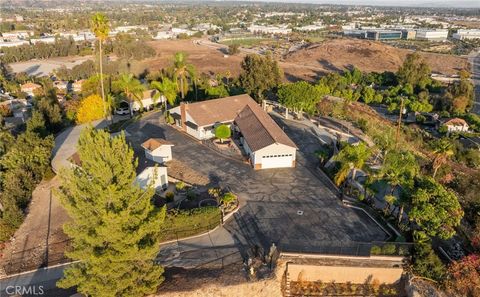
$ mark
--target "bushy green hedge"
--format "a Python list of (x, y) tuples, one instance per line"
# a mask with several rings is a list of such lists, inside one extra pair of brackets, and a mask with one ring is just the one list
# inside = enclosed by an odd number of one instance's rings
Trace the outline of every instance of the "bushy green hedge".
[(203, 207), (190, 210), (174, 210), (169, 212), (166, 217), (162, 229), (163, 229), (162, 240), (164, 241), (191, 236), (205, 232), (214, 228), (221, 223), (221, 213), (219, 207)]

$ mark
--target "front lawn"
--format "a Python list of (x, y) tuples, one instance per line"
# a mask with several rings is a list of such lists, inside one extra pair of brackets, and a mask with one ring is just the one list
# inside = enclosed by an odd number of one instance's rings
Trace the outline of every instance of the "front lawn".
[(165, 241), (182, 238), (206, 232), (213, 229), (217, 226), (221, 224), (221, 210), (217, 207), (202, 207), (189, 210), (172, 210), (167, 213), (162, 229), (163, 231), (161, 240)]

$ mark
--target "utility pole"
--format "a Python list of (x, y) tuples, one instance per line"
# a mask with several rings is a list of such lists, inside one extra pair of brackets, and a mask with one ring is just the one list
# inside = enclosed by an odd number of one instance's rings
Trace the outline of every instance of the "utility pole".
[(398, 144), (399, 140), (401, 125), (402, 121), (402, 117), (404, 105), (404, 98), (402, 95), (401, 100), (400, 109), (398, 122), (396, 134), (396, 141), (395, 148), (398, 148)]

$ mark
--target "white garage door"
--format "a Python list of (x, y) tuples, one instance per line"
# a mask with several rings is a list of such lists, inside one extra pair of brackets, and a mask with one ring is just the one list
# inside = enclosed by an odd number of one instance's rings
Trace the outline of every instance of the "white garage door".
[(261, 169), (271, 168), (277, 168), (292, 167), (293, 159), (293, 155), (289, 154), (285, 154), (283, 155), (277, 155), (263, 156), (261, 161), (262, 163)]

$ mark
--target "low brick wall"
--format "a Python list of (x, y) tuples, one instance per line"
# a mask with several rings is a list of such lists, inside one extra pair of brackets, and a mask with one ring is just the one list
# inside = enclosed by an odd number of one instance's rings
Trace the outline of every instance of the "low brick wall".
[(380, 283), (392, 284), (400, 280), (403, 273), (403, 268), (359, 267), (333, 266), (294, 264), (288, 262), (287, 269), (290, 281), (316, 281), (329, 282), (334, 281), (337, 283), (345, 283), (350, 282), (356, 284), (360, 284), (377, 279)]

